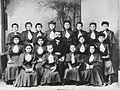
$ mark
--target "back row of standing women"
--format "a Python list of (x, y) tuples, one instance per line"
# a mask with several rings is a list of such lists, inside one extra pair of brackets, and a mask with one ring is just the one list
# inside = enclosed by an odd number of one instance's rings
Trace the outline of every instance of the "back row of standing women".
[(42, 29), (42, 24), (38, 23), (35, 25), (36, 31), (35, 33), (31, 31), (32, 27), (32, 23), (28, 21), (25, 25), (26, 30), (21, 33), (18, 32), (18, 24), (14, 23), (12, 24), (12, 28), (14, 31), (8, 35), (7, 40), (7, 44), (8, 48), (7, 55), (8, 59), (7, 66), (5, 70), (5, 83), (10, 84), (14, 82), (14, 86), (33, 86), (51, 84), (63, 84), (70, 83), (78, 85), (79, 84), (86, 84), (96, 86), (100, 86), (104, 84), (104, 83), (107, 85), (112, 83), (111, 80), (114, 73), (114, 69), (110, 60), (111, 60), (112, 45), (115, 43), (115, 39), (114, 34), (111, 30), (108, 29), (109, 25), (109, 23), (105, 21), (104, 20), (101, 24), (104, 30), (97, 32), (96, 27), (97, 27), (96, 23), (92, 22), (90, 24), (90, 30), (91, 31), (87, 32), (83, 30), (82, 31), (83, 23), (79, 22), (76, 25), (76, 30), (72, 31), (71, 29), (71, 25), (70, 21), (65, 21), (63, 24), (64, 31), (58, 30), (56, 30), (56, 23), (52, 21), (48, 23), (48, 25), (50, 30), (46, 31), (43, 34)]

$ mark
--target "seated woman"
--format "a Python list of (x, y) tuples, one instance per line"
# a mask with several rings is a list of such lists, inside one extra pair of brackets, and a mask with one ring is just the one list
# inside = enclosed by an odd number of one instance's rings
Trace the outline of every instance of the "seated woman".
[(9, 45), (7, 58), (8, 58), (7, 66), (5, 70), (4, 81), (5, 79), (6, 84), (12, 84), (15, 79), (16, 81), (16, 79), (18, 75), (18, 70), (19, 60), (20, 54), (21, 54), (23, 50), (23, 46), (20, 42), (20, 37), (16, 35), (12, 37), (14, 38), (11, 39), (11, 44)]
[(20, 63), (19, 68), (20, 66), (20, 72), (17, 78), (16, 79), (15, 83), (14, 81), (14, 86), (17, 87), (26, 87), (37, 86), (38, 85), (37, 81), (38, 82), (37, 78), (37, 74), (34, 68), (35, 62), (36, 64), (35, 57), (35, 56), (32, 52), (33, 47), (31, 46), (33, 45), (29, 44), (25, 46), (25, 52), (20, 55), (19, 61)]
[(110, 48), (109, 44), (105, 44), (104, 40), (105, 42), (105, 34), (100, 34), (98, 38), (99, 42), (96, 44), (102, 57), (103, 62), (104, 66), (103, 70), (104, 72), (104, 79), (107, 87), (108, 84), (112, 84), (112, 77), (115, 72), (111, 61), (111, 56), (109, 55), (111, 55), (110, 50), (109, 46)]
[(38, 76), (38, 80), (39, 82), (38, 83), (40, 84), (41, 79), (43, 75), (44, 69), (42, 66), (42, 60), (43, 62), (42, 58), (43, 56), (46, 52), (46, 46), (44, 45), (44, 41), (42, 36), (39, 36), (37, 39), (35, 45), (34, 43), (35, 47), (34, 45), (34, 51), (36, 55), (36, 58), (37, 62), (35, 66)]
[(81, 77), (83, 80), (83, 81), (88, 83), (88, 85), (99, 86), (103, 85), (103, 76), (101, 72), (102, 72), (102, 68), (103, 64), (102, 66), (103, 63), (101, 58), (100, 55), (95, 52), (96, 50), (96, 49), (95, 45), (90, 45), (89, 51), (90, 49), (90, 54), (88, 55), (88, 59), (85, 59), (84, 63), (85, 61), (85, 66), (86, 66), (85, 70), (83, 70), (80, 72), (81, 76)]
[(49, 52), (44, 55), (43, 56), (43, 62), (44, 72), (43, 76), (41, 80), (41, 85), (50, 84), (57, 84), (61, 82), (60, 80), (60, 76), (57, 70), (57, 65), (58, 59), (57, 54), (56, 56), (53, 52), (53, 45), (52, 44), (48, 44), (47, 47), (47, 51)]
[(66, 60), (65, 60), (68, 64), (68, 66), (66, 70), (65, 71), (64, 80), (66, 81), (64, 83), (67, 81), (75, 82), (77, 86), (78, 84), (78, 83), (80, 80), (79, 70), (80, 66), (82, 63), (80, 60), (80, 54), (76, 54), (75, 52), (76, 50), (75, 45), (70, 44), (72, 45), (70, 45), (70, 50), (71, 52), (67, 54), (66, 55)]

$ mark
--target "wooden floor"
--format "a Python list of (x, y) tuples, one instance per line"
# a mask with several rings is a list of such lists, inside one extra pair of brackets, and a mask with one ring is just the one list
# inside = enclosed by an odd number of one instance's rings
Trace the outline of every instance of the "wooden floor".
[(118, 87), (118, 83), (116, 82), (111, 85), (105, 87), (105, 86), (100, 87), (86, 86), (82, 85), (84, 86), (67, 85), (63, 86), (45, 86), (31, 87), (21, 87), (17, 88), (12, 85), (7, 85), (2, 81), (4, 80), (0, 80), (0, 90), (120, 90), (120, 87)]

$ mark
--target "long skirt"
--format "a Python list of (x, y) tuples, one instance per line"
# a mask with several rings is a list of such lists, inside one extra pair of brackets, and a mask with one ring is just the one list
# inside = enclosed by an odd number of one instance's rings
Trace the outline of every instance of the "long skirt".
[(38, 83), (39, 85), (42, 77), (43, 77), (44, 69), (42, 66), (42, 63), (37, 63), (35, 66), (36, 71), (38, 75)]
[(43, 76), (41, 80), (41, 85), (47, 84), (51, 84), (60, 83), (61, 82), (59, 73), (56, 71), (54, 71), (54, 72), (46, 68), (45, 69)]
[(89, 84), (97, 86), (100, 86), (104, 84), (103, 75), (101, 74), (103, 74), (100, 67), (94, 67), (94, 68), (81, 71), (80, 74), (82, 75), (80, 75), (82, 79), (82, 81), (87, 82)]
[(74, 81), (78, 81), (76, 82), (80, 81), (80, 77), (78, 69), (66, 69), (65, 72), (64, 79), (68, 81), (70, 80)]
[(7, 64), (7, 66), (5, 70), (5, 74), (4, 72), (5, 75), (4, 78), (5, 82), (10, 81), (12, 81), (16, 80), (16, 79), (18, 75), (18, 67), (19, 63), (18, 59), (19, 61), (19, 56), (15, 56), (11, 57), (13, 61), (13, 63)]
[(14, 86), (17, 87), (28, 87), (37, 86), (38, 85), (37, 81), (38, 82), (37, 78), (37, 74), (36, 71), (30, 73), (26, 73), (24, 69), (21, 69), (20, 72), (19, 76), (17, 77), (15, 83), (14, 81)]
[(105, 75), (109, 75), (114, 73), (114, 71), (113, 66), (111, 61), (109, 60), (110, 61), (105, 61), (104, 64), (104, 71)]

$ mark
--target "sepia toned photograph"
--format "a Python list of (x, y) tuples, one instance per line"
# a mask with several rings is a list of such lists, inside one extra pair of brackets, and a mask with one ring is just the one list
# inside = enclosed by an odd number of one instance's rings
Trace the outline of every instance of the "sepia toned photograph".
[(119, 46), (120, 14), (120, 0), (0, 0), (0, 89), (3, 90), (65, 90), (112, 90), (120, 90), (120, 62), (119, 58), (120, 54)]

